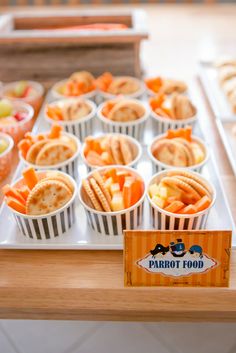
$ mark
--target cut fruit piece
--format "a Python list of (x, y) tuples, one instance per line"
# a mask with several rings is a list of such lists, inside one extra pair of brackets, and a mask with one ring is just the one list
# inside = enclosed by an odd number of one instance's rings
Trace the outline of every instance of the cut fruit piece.
[(166, 205), (166, 201), (158, 196), (154, 195), (152, 198), (152, 201), (159, 207), (163, 209), (164, 209)]
[(116, 193), (121, 191), (120, 184), (118, 183), (113, 183), (110, 187), (110, 191), (112, 195), (116, 194)]
[(195, 208), (196, 206), (197, 212), (199, 212), (209, 207), (211, 203), (211, 199), (206, 195), (202, 197), (201, 200), (200, 200), (194, 204)]
[(124, 209), (125, 208), (124, 203), (123, 196), (122, 192), (117, 192), (113, 195), (112, 199), (111, 204), (112, 211), (119, 211)]
[(5, 99), (1, 99), (3, 100), (0, 100), (0, 118), (8, 117), (8, 116), (12, 115), (13, 111), (12, 105), (11, 102)]
[(179, 213), (177, 212), (185, 206), (183, 202), (179, 201), (174, 201), (166, 207), (165, 208), (166, 211), (174, 213)]
[(159, 195), (160, 189), (158, 185), (157, 184), (154, 184), (150, 185), (149, 189), (149, 193), (151, 198), (155, 196)]
[(8, 197), (6, 201), (7, 205), (16, 211), (23, 214), (26, 214), (26, 206), (20, 202), (16, 199), (12, 197)]

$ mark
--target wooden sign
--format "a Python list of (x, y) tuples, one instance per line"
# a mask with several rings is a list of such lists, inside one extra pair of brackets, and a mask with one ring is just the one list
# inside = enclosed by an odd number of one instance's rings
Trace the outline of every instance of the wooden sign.
[(228, 286), (229, 282), (229, 268), (231, 239), (232, 231), (211, 231), (207, 230), (199, 231), (146, 231), (125, 231), (124, 246), (125, 285), (130, 286), (201, 286), (205, 287), (209, 286), (222, 287)]

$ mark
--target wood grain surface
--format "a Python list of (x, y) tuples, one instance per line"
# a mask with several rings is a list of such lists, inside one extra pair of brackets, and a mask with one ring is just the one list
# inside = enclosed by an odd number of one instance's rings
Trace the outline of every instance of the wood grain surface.
[[(145, 321), (236, 321), (236, 251), (232, 251), (232, 260), (230, 274), (230, 288), (123, 288), (123, 262), (122, 252), (116, 251), (34, 251), (0, 250), (0, 318), (51, 319), (63, 319)], [(197, 73), (197, 61), (199, 57), (210, 55), (214, 56), (226, 53), (233, 53), (234, 49), (236, 25), (235, 19), (236, 13), (236, 5), (218, 5), (211, 7), (200, 5), (185, 6), (180, 4), (164, 6), (158, 5), (141, 6), (148, 11), (151, 40), (143, 45), (143, 57), (146, 75), (163, 72), (170, 77), (191, 78)], [(208, 137), (208, 141), (211, 145), (216, 156), (220, 173), (233, 215), (236, 220), (236, 200), (235, 196), (236, 182), (216, 128), (214, 118), (202, 93)]]

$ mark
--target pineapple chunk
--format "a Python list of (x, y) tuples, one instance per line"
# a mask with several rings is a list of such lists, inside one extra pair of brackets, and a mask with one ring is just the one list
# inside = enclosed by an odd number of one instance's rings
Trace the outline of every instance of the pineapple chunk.
[(157, 196), (153, 196), (152, 199), (152, 200), (158, 207), (163, 208), (166, 206), (166, 200), (163, 199)]
[(191, 145), (192, 149), (195, 159), (195, 164), (197, 164), (201, 163), (204, 159), (205, 157), (204, 152), (200, 145), (197, 143), (196, 142), (192, 142)]
[(123, 195), (122, 192), (117, 192), (113, 195), (112, 199), (111, 204), (112, 211), (119, 211), (124, 209), (125, 208), (124, 205)]
[(151, 197), (151, 198), (156, 195), (159, 195), (159, 189), (160, 189), (158, 185), (157, 184), (154, 184), (150, 185), (149, 189), (149, 193)]
[(113, 195), (120, 191), (120, 187), (119, 183), (113, 183), (110, 185), (110, 189), (111, 195)]

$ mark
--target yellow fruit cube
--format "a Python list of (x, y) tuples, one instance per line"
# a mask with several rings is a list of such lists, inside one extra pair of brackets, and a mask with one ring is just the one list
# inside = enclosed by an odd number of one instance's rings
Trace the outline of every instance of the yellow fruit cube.
[(159, 195), (159, 186), (157, 184), (153, 184), (151, 185), (150, 185), (149, 189), (149, 193), (151, 198), (156, 195)]
[(165, 207), (166, 203), (167, 202), (163, 199), (157, 196), (154, 196), (152, 199), (152, 200), (158, 207), (163, 208)]
[(122, 192), (117, 192), (113, 195), (112, 199), (111, 204), (112, 211), (119, 211), (124, 209), (125, 208), (124, 206), (124, 202)]
[(116, 193), (120, 192), (120, 187), (119, 183), (114, 183), (110, 185), (110, 191), (112, 195), (116, 194)]

